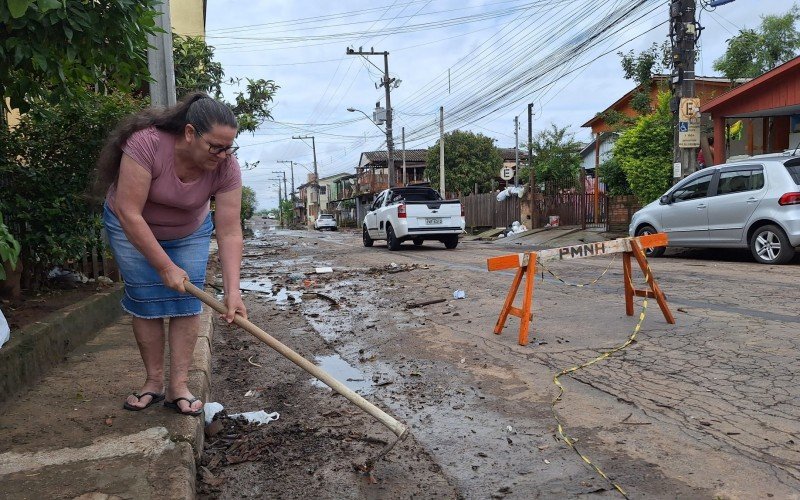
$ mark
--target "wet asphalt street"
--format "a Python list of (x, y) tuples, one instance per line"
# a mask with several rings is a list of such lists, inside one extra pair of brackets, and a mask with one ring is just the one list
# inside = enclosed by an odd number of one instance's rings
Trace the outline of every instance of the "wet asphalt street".
[[(399, 252), (389, 252), (382, 243), (364, 249), (358, 232), (275, 231), (257, 222), (255, 236), (248, 241), (244, 288), (255, 288), (246, 299), (288, 304), (285, 312), (300, 315), (335, 353), (316, 360), (328, 370), (411, 426), (413, 435), (462, 498), (533, 498), (620, 497), (611, 481), (633, 498), (798, 498), (800, 489), (799, 306), (800, 261), (782, 267), (757, 264), (744, 252), (668, 251), (666, 258), (651, 260), (652, 269), (678, 322), (668, 325), (653, 299), (649, 299), (640, 333), (629, 347), (604, 360), (561, 378), (566, 393), (552, 409), (558, 390), (552, 377), (561, 370), (577, 366), (624, 342), (633, 334), (644, 300), (636, 298), (633, 318), (625, 315), (621, 259), (607, 256), (550, 264), (548, 273), (536, 276), (531, 341), (526, 347), (517, 344), (518, 319), (510, 317), (501, 336), (491, 333), (514, 273), (486, 271), (486, 258), (527, 249), (523, 245), (463, 242), (453, 251), (431, 241), (418, 248), (406, 243)], [(579, 452), (611, 478), (607, 482), (558, 436), (556, 415)], [(292, 276), (285, 288), (264, 281), (269, 276)], [(313, 274), (318, 266), (332, 266), (333, 274)], [(309, 299), (309, 289), (328, 297), (324, 300)], [(281, 249), (268, 255), (252, 249), (265, 247)], [(453, 299), (455, 290), (464, 290), (466, 299)], [(445, 300), (417, 308), (413, 304), (440, 299)], [(576, 287), (562, 283), (587, 284), (600, 277), (595, 285)], [(258, 287), (269, 287), (270, 294), (259, 293)]]

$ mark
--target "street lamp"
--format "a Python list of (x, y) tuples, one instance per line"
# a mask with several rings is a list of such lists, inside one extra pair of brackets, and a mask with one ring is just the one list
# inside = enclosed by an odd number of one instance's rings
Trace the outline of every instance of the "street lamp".
[(393, 187), (394, 182), (394, 164), (392, 156), (393, 154), (392, 140), (390, 131), (382, 129), (373, 119), (363, 111), (349, 106), (346, 111), (351, 112), (357, 112), (362, 114), (382, 132), (386, 133), (387, 137), (387, 159), (388, 179), (388, 186), (389, 188)]

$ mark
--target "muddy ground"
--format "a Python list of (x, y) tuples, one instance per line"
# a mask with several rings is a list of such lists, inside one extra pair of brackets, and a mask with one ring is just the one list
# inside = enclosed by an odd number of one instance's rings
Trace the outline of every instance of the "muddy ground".
[[(260, 410), (280, 413), (279, 420), (260, 426), (222, 418), (225, 428), (208, 437), (198, 476), (199, 498), (455, 498), (459, 496), (434, 460), (412, 436), (398, 443), (389, 455), (370, 471), (364, 471), (363, 464), (397, 438), (380, 424), (283, 357), (245, 332), (220, 323), (215, 325), (212, 392), (215, 400), (222, 402), (229, 413)], [(331, 312), (353, 307), (357, 299), (342, 291), (343, 279), (352, 287), (360, 288), (384, 271), (377, 269), (361, 269), (344, 273), (301, 276), (290, 275), (302, 264), (311, 264), (310, 252), (292, 248), (296, 238), (262, 237), (258, 230), (259, 237), (248, 240), (242, 278), (250, 320), (306, 358), (315, 362), (362, 395), (370, 394), (372, 385), (382, 386), (385, 382), (369, 379), (357, 371), (350, 372), (331, 344), (333, 332), (352, 333), (348, 325), (328, 323)], [(313, 322), (326, 322), (329, 329), (315, 330)]]
[[(524, 347), (516, 342), (517, 319), (510, 318), (502, 336), (491, 334), (512, 274), (485, 272), (485, 257), (509, 252), (509, 248), (473, 243), (448, 252), (435, 242), (390, 253), (379, 242), (373, 249), (362, 248), (359, 234), (272, 230), (259, 220), (246, 244), (242, 285), (253, 322), (412, 428), (410, 436), (377, 464), (371, 477), (353, 467), (376, 453), (395, 436), (343, 398), (313, 383), (310, 376), (243, 331), (222, 325), (215, 326), (212, 393), (231, 413), (258, 410), (281, 413), (279, 419), (261, 427), (230, 423), (208, 439), (198, 476), (200, 498), (548, 498), (621, 497), (620, 493), (559, 439), (552, 403), (558, 393), (552, 375), (623, 343), (634, 329), (642, 303), (638, 301), (633, 319), (623, 313), (621, 263), (611, 258), (586, 259), (574, 268), (554, 268), (563, 280), (586, 284), (609, 269), (596, 287), (568, 287), (549, 276), (537, 277), (532, 342)], [(756, 297), (783, 291), (791, 296), (799, 268), (795, 265), (778, 268), (734, 260), (725, 262), (690, 253), (652, 263), (679, 322), (668, 326), (652, 300), (636, 342), (613, 358), (561, 379), (567, 393), (554, 409), (581, 452), (632, 498), (797, 498), (800, 481), (797, 370), (791, 370), (800, 352), (796, 316), (786, 301), (768, 306)], [(333, 266), (333, 274), (315, 274), (319, 266)], [(466, 291), (466, 300), (452, 298), (457, 289)]]

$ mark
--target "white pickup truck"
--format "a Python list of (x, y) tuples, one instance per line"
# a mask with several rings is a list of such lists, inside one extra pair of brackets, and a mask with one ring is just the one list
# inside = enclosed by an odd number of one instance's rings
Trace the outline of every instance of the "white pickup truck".
[(465, 224), (463, 210), (459, 200), (443, 200), (438, 192), (428, 187), (399, 187), (382, 191), (375, 199), (364, 219), (363, 226), (363, 245), (370, 248), (375, 240), (386, 240), (388, 249), (393, 251), (398, 250), (403, 241), (410, 240), (419, 247), (425, 240), (439, 240), (449, 249), (457, 248), (459, 235), (464, 231)]

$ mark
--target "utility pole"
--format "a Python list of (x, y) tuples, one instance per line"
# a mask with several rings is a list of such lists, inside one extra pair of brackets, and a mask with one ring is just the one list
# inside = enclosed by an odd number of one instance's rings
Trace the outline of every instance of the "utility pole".
[(280, 178), (274, 178), (270, 179), (273, 180), (277, 181), (278, 191), (278, 197), (279, 205), (278, 203), (279, 210), (278, 208), (279, 216), (279, 222), (281, 227), (284, 227), (283, 213), (281, 208), (282, 202), (281, 188), (280, 184), (281, 180)]
[(396, 183), (396, 175), (394, 167), (394, 156), (393, 152), (394, 148), (392, 134), (392, 110), (390, 96), (390, 85), (398, 86), (400, 81), (389, 77), (388, 55), (389, 51), (375, 52), (373, 48), (368, 52), (360, 50), (356, 51), (351, 48), (346, 48), (346, 55), (358, 55), (362, 56), (375, 55), (383, 55), (384, 59), (384, 74), (380, 86), (385, 87), (386, 111), (386, 136), (388, 159), (387, 158), (388, 176), (388, 184), (391, 189)]
[(531, 227), (532, 229), (534, 226), (534, 214), (535, 202), (534, 198), (535, 194), (535, 171), (532, 156), (532, 141), (533, 137), (532, 135), (533, 113), (533, 103), (529, 103), (527, 108), (528, 114), (528, 161), (530, 180), (530, 199)]
[(519, 117), (515, 115), (514, 119), (515, 135), (515, 143), (514, 147), (515, 153), (515, 164), (514, 183), (515, 187), (518, 186), (518, 175), (520, 166), (519, 163)]
[(147, 51), (148, 69), (151, 77), (150, 88), (151, 103), (155, 106), (165, 107), (174, 105), (176, 101), (176, 96), (171, 23), (170, 18), (170, 0), (162, 0), (162, 2), (154, 8), (161, 12), (155, 18), (157, 28), (160, 28), (161, 32), (147, 36), (149, 46)]
[[(286, 191), (286, 176), (285, 171), (272, 171), (272, 173), (281, 174), (283, 178), (284, 192), (283, 196), (283, 200), (288, 200), (288, 195)], [(281, 214), (283, 209), (282, 204), (280, 208)], [(280, 187), (280, 182), (279, 184), (279, 189)], [(293, 209), (295, 207), (292, 207), (292, 211)], [(287, 224), (288, 226), (288, 220), (287, 222), (286, 220)]]
[(440, 194), (442, 198), (446, 198), (445, 173), (445, 169), (444, 162), (445, 164), (444, 145), (444, 119), (443, 106), (440, 106), (440, 159), (439, 163), (440, 175)]
[(405, 134), (405, 130), (403, 126), (401, 130), (402, 136), (402, 164), (403, 182), (403, 186), (406, 186), (408, 181), (407, 181), (406, 158)]
[(293, 167), (294, 163), (292, 160), (278, 160), (277, 163), (289, 163), (291, 172), (291, 186), (292, 188), (291, 193), (292, 215), (292, 220), (294, 223), (294, 213), (296, 202), (295, 192), (294, 173)]
[(316, 218), (319, 214), (319, 179), (318, 174), (316, 153), (315, 144), (315, 136), (292, 136), (292, 139), (298, 139), (302, 140), (311, 138), (312, 142), (313, 159), (314, 175), (314, 180), (313, 184), (314, 190), (312, 191), (314, 194), (313, 200), (313, 205), (316, 205), (316, 210), (312, 210), (313, 214)]
[[(699, 145), (699, 122), (694, 119), (693, 101), (687, 101), (687, 98), (695, 98), (695, 46), (698, 34), (698, 26), (695, 19), (696, 0), (671, 0), (670, 9), (670, 37), (672, 44), (673, 72), (672, 74), (673, 96), (672, 106), (674, 131), (674, 159), (675, 167), (673, 176), (681, 179), (697, 170), (696, 156)], [(688, 115), (692, 115), (691, 122)]]

